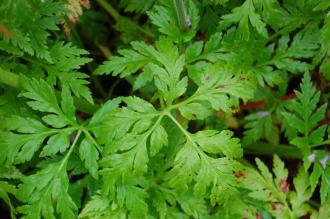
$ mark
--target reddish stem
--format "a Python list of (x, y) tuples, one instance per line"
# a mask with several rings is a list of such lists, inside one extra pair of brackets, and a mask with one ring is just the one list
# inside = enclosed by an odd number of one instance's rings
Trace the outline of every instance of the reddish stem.
[[(253, 102), (246, 103), (248, 104), (240, 105), (240, 109), (242, 110), (246, 110), (251, 109), (258, 108), (262, 106), (267, 105), (267, 102), (264, 100), (261, 101)], [(293, 99), (297, 96), (296, 95), (295, 93), (293, 93), (283, 96), (280, 97), (280, 100), (286, 101), (287, 100)]]

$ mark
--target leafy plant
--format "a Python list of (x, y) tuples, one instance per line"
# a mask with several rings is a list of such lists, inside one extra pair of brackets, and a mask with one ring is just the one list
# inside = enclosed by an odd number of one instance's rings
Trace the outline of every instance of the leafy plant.
[[(330, 186), (328, 110), (329, 88), (329, 15), (330, 5), (327, 0), (279, 1), (266, 0), (224, 1), (197, 1), (193, 0), (157, 1), (118, 1), (112, 5), (106, 0), (91, 2), (84, 0), (55, 1), (51, 0), (11, 1), (5, 0), (0, 3), (0, 146), (3, 151), (0, 155), (0, 197), (5, 217), (18, 218), (290, 218), (329, 218)], [(268, 155), (273, 157), (273, 166), (268, 160)]]

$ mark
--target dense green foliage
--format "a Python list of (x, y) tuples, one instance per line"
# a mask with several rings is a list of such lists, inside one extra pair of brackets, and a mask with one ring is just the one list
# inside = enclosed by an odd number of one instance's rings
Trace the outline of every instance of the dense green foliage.
[(330, 164), (328, 152), (330, 141), (328, 100), (330, 95), (330, 0), (324, 0), (147, 0), (97, 1), (79, 0), (0, 0), (0, 150), (0, 215), (5, 217), (34, 219), (41, 218), (222, 218), (277, 218), (282, 219), (309, 218), (330, 219)]

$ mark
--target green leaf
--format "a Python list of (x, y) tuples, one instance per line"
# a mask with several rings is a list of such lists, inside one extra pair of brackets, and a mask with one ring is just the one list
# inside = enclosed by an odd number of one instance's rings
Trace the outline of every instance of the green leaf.
[(152, 70), (148, 64), (147, 66), (145, 66), (141, 74), (139, 74), (134, 82), (133, 89), (133, 90), (137, 90), (146, 85), (147, 83), (152, 81), (154, 76)]
[(255, 160), (258, 168), (260, 171), (263, 178), (268, 181), (272, 181), (273, 179), (273, 177), (267, 166), (259, 159), (257, 157)]
[(210, 37), (204, 44), (204, 49), (203, 47), (203, 43), (202, 41), (198, 41), (191, 44), (186, 48), (185, 52), (185, 56), (186, 62), (190, 64), (191, 63), (202, 60), (206, 60), (211, 62), (215, 62), (219, 60), (220, 59), (219, 54), (221, 50), (221, 46), (222, 34), (218, 32), (210, 36)]
[(96, 217), (94, 216), (105, 214), (105, 213), (108, 209), (110, 204), (110, 202), (107, 198), (97, 195), (96, 195), (91, 198), (91, 199), (85, 206), (79, 216), (81, 218), (87, 218)]
[(203, 130), (205, 131), (200, 131), (193, 135), (193, 139), (195, 139), (197, 143), (201, 146), (204, 151), (208, 153), (221, 153), (230, 158), (240, 158), (243, 154), (242, 148), (241, 147), (239, 143), (239, 139), (235, 138), (232, 138), (233, 134), (232, 132), (228, 131), (223, 131), (219, 132), (215, 130)]
[(125, 11), (133, 12), (137, 12), (142, 13), (140, 12), (145, 12), (153, 6), (153, 4), (157, 1), (153, 0), (143, 0), (140, 2), (131, 1), (127, 0), (124, 0), (120, 2), (121, 5), (125, 7)]
[(87, 86), (90, 83), (85, 79), (88, 78), (88, 75), (78, 72), (74, 72), (69, 74), (68, 73), (62, 74), (63, 75), (59, 76), (62, 84), (64, 86), (68, 86), (75, 96), (85, 98), (88, 102), (93, 103), (93, 101), (92, 94), (90, 90)]
[[(232, 107), (234, 106), (233, 97), (240, 98), (244, 100), (247, 100), (253, 97), (253, 84), (245, 78), (235, 77), (219, 68), (219, 66), (209, 66), (206, 70), (206, 74), (203, 76), (202, 81), (200, 86), (194, 94), (188, 99), (183, 103), (178, 106), (179, 110), (185, 112), (185, 104), (192, 103), (199, 103), (205, 106), (205, 109), (209, 106), (215, 110), (222, 110), (226, 112), (233, 111)], [(208, 111), (206, 109), (202, 112)]]
[(108, 61), (104, 62), (101, 66), (96, 69), (95, 74), (107, 74), (112, 73), (114, 76), (119, 75), (122, 77), (125, 77), (134, 73), (147, 64), (155, 59), (158, 54), (156, 50), (152, 47), (142, 42), (137, 42), (135, 41), (130, 44), (134, 50), (122, 49), (117, 52), (122, 56), (114, 56)]
[[(51, 64), (53, 61), (48, 48), (48, 44), (51, 35), (50, 31), (58, 30), (58, 25), (62, 16), (69, 12), (69, 11), (65, 9), (64, 4), (59, 2), (49, 1), (42, 3), (38, 3), (30, 4), (24, 1), (20, 1), (15, 3), (7, 0), (2, 2), (0, 9), (1, 20), (11, 32), (10, 37), (4, 40), (11, 42), (9, 43), (30, 55), (34, 55), (38, 58), (45, 60)], [(19, 13), (20, 17), (16, 17)], [(0, 39), (3, 39), (2, 35)]]
[[(136, 97), (128, 97), (122, 99), (126, 105), (118, 111), (114, 111), (110, 116), (109, 123), (105, 124), (105, 127), (115, 130), (112, 134), (110, 144), (106, 146), (104, 152), (106, 156), (101, 162), (103, 167), (110, 167), (104, 171), (112, 171), (119, 172), (118, 177), (143, 173), (147, 172), (149, 159), (148, 152), (148, 144), (150, 147), (150, 153), (154, 154), (162, 147), (159, 144), (165, 145), (166, 133), (164, 130), (160, 130), (159, 126), (163, 116), (160, 115), (150, 103)], [(162, 139), (155, 139), (155, 137), (161, 136)]]
[(231, 14), (224, 15), (221, 17), (222, 21), (220, 23), (221, 29), (225, 29), (232, 24), (238, 22), (238, 26), (237, 33), (242, 40), (249, 40), (250, 36), (250, 25), (256, 29), (258, 33), (264, 37), (267, 37), (268, 35), (265, 25), (265, 24), (261, 19), (260, 15), (255, 12), (255, 8), (252, 0), (247, 0), (240, 6), (233, 9)]
[(204, 105), (200, 103), (196, 102), (192, 102), (194, 103), (189, 103), (180, 107), (179, 109), (181, 114), (186, 118), (190, 120), (196, 120), (194, 119), (202, 120), (206, 118), (211, 115), (212, 115), (212, 111), (210, 106), (208, 107), (205, 103)]
[(329, 190), (330, 182), (330, 170), (329, 165), (324, 172), (323, 171), (322, 178), (320, 191), (321, 197), (321, 202), (322, 204), (329, 203), (330, 197), (330, 188)]
[(292, 205), (292, 209), (297, 213), (295, 214), (301, 216), (306, 214), (307, 212), (304, 208), (305, 202), (306, 202), (310, 199), (312, 195), (312, 191), (314, 191), (309, 188), (308, 176), (304, 170), (304, 168), (300, 167), (298, 173), (295, 177), (293, 181), (294, 186), (296, 191), (296, 194), (294, 194), (291, 200)]
[(47, 124), (55, 128), (62, 128), (66, 126), (67, 125), (67, 121), (61, 117), (53, 114), (49, 114), (47, 115), (42, 117), (42, 120)]
[(16, 187), (13, 185), (12, 185), (5, 181), (0, 181), (0, 199), (2, 199), (9, 207), (11, 212), (10, 213), (12, 218), (15, 218), (14, 213), (15, 215), (16, 211), (10, 199), (9, 194), (14, 195), (16, 194)]
[[(297, 193), (293, 191), (289, 191), (290, 187), (287, 181), (288, 171), (284, 166), (284, 162), (275, 154), (273, 161), (273, 170), (275, 178), (264, 163), (260, 159), (256, 158), (256, 163), (260, 173), (255, 169), (248, 167), (244, 167), (243, 170), (238, 171), (235, 175), (243, 188), (249, 189), (248, 197), (249, 196), (255, 200), (261, 201), (260, 206), (263, 206), (273, 217), (284, 218), (291, 218), (289, 217), (297, 218), (302, 216), (313, 210), (306, 204), (306, 196), (313, 194), (311, 193), (307, 193), (307, 187), (309, 186), (306, 174), (301, 172), (299, 174), (294, 180), (294, 182)], [(289, 200), (292, 205), (294, 206), (289, 206)]]
[(62, 88), (61, 99), (61, 107), (63, 111), (63, 112), (66, 116), (69, 119), (73, 122), (76, 122), (75, 112), (75, 108), (73, 99), (70, 91), (67, 86)]
[(184, 196), (178, 200), (179, 203), (181, 207), (186, 214), (195, 218), (199, 218), (204, 216), (206, 213), (205, 205), (203, 200), (195, 199), (190, 195), (186, 195)]
[[(218, 202), (221, 202), (217, 193), (224, 188), (233, 189), (236, 184), (232, 173), (235, 168), (235, 162), (225, 157), (221, 158), (213, 158), (207, 155), (204, 151), (200, 149), (198, 145), (203, 149), (207, 152), (214, 153), (219, 153), (219, 151), (232, 157), (231, 152), (235, 156), (237, 152), (237, 139), (228, 139), (232, 136), (227, 132), (223, 132), (216, 136), (218, 141), (214, 144), (209, 144), (210, 142), (201, 132), (193, 135), (185, 131), (186, 141), (183, 147), (177, 153), (175, 157), (173, 169), (169, 172), (169, 185), (174, 188), (180, 188), (181, 192), (188, 189), (188, 184), (195, 180), (194, 193), (199, 197), (204, 196), (206, 191), (209, 186), (212, 186), (210, 197), (212, 200), (212, 205)], [(216, 132), (209, 131), (213, 136)], [(227, 148), (227, 143), (231, 145)], [(217, 147), (220, 147), (220, 150)]]
[[(296, 100), (291, 101), (291, 103), (288, 107), (288, 112), (283, 112), (284, 119), (287, 120), (288, 124), (304, 137), (296, 137), (289, 142), (293, 144), (301, 149), (304, 155), (303, 159), (304, 161), (304, 165), (307, 170), (311, 163), (308, 158), (312, 153), (311, 148), (313, 144), (315, 145), (322, 144), (325, 132), (326, 127), (318, 127), (318, 123), (324, 118), (325, 114), (326, 104), (319, 107), (317, 105), (319, 101), (320, 97), (320, 92), (315, 89), (312, 84), (309, 74), (305, 73), (300, 85), (301, 91), (295, 91), (297, 98)], [(316, 185), (318, 177), (314, 177), (312, 188)], [(314, 168), (320, 168), (316, 167), (314, 164)], [(319, 176), (321, 174), (316, 174)]]
[(58, 152), (63, 153), (68, 148), (70, 144), (69, 135), (71, 133), (66, 132), (62, 132), (62, 133), (57, 134), (50, 137), (47, 142), (47, 145), (45, 146), (40, 154), (41, 157), (54, 155), (58, 153)]
[(30, 79), (25, 78), (23, 81), (22, 85), (26, 92), (23, 92), (22, 95), (27, 98), (32, 100), (26, 103), (33, 109), (36, 110), (43, 112), (46, 112), (58, 114), (62, 114), (61, 110), (57, 102), (56, 96), (54, 91), (52, 87), (46, 82), (44, 80)]
[[(154, 6), (152, 10), (147, 13), (152, 23), (158, 27), (158, 31), (168, 36), (172, 40), (176, 42), (187, 42), (195, 36), (197, 27), (199, 20), (198, 10), (196, 6), (193, 1), (190, 0), (186, 2), (185, 6), (186, 10), (186, 15), (189, 19), (191, 24), (191, 29), (185, 29), (181, 30), (178, 22), (180, 18), (178, 18), (176, 5), (171, 2), (163, 2), (164, 5), (158, 5)], [(185, 16), (185, 23), (187, 18)]]
[(151, 135), (150, 140), (150, 154), (151, 156), (155, 156), (162, 148), (163, 147), (168, 145), (168, 137), (167, 133), (163, 127), (162, 125), (158, 125), (154, 130)]
[(247, 122), (244, 126), (245, 130), (244, 135), (243, 142), (247, 144), (251, 144), (261, 139), (265, 139), (272, 143), (274, 145), (278, 144), (279, 140), (279, 131), (275, 125), (273, 124), (272, 115), (267, 111), (261, 111), (247, 116), (246, 115), (245, 119)]
[[(273, 171), (275, 175), (275, 183), (278, 185), (282, 184), (287, 180), (288, 176), (288, 170), (285, 168), (284, 163), (277, 155), (274, 155), (273, 162), (274, 168), (273, 166)], [(287, 189), (289, 188), (284, 188), (284, 185), (282, 189)]]
[(145, 200), (148, 196), (148, 194), (142, 189), (135, 186), (123, 185), (122, 186), (118, 186), (117, 191), (117, 193), (118, 203), (121, 208), (124, 204), (130, 212), (130, 216), (134, 218), (138, 218), (145, 217), (147, 213), (148, 209), (148, 206)]
[(81, 143), (79, 149), (80, 158), (81, 158), (83, 162), (84, 160), (85, 166), (89, 171), (93, 177), (97, 179), (98, 177), (97, 173), (98, 167), (97, 161), (99, 157), (99, 153), (91, 141), (85, 138)]
[(187, 61), (188, 62), (197, 58), (201, 55), (203, 47), (203, 43), (202, 41), (198, 41), (196, 42), (195, 42), (191, 44), (186, 48), (185, 53), (185, 58)]
[(50, 52), (53, 59), (55, 61), (54, 64), (48, 67), (48, 72), (56, 74), (56, 71), (66, 72), (70, 71), (74, 69), (79, 69), (79, 68), (92, 60), (91, 58), (88, 58), (81, 56), (89, 54), (86, 50), (78, 48), (74, 46), (70, 43), (64, 44), (64, 42), (58, 42), (51, 48)]
[[(69, 183), (68, 177), (62, 162), (58, 162), (56, 163), (49, 163), (46, 167), (39, 171), (35, 174), (27, 176), (22, 179), (23, 183), (19, 185), (17, 196), (19, 200), (27, 204), (20, 206), (17, 210), (27, 218), (38, 218), (42, 217), (49, 218), (55, 218), (55, 210), (59, 214), (64, 218), (75, 218), (77, 210), (76, 206), (67, 192)], [(53, 199), (57, 200), (56, 203), (56, 209), (52, 202)]]
[(6, 155), (7, 162), (12, 163), (22, 163), (31, 160), (34, 155), (39, 149), (47, 137), (50, 137), (47, 144), (43, 149), (39, 156), (52, 156), (59, 152), (63, 153), (69, 147), (69, 137), (75, 128), (71, 127), (64, 128), (69, 125), (74, 127), (76, 124), (75, 111), (70, 91), (64, 87), (62, 94), (61, 110), (59, 105), (53, 88), (49, 84), (42, 80), (24, 78), (23, 82), (23, 86), (26, 91), (21, 94), (31, 100), (27, 104), (33, 109), (38, 110), (44, 113), (50, 113), (42, 117), (43, 121), (54, 128), (49, 128), (39, 121), (28, 117), (26, 118), (15, 116), (6, 119), (5, 126), (9, 132), (3, 135), (8, 136), (4, 143), (8, 151)]
[(276, 54), (273, 58), (269, 63), (274, 65), (280, 69), (284, 69), (293, 73), (298, 73), (307, 71), (310, 68), (308, 63), (301, 61), (301, 58), (306, 58), (313, 57), (317, 52), (320, 46), (320, 34), (316, 26), (311, 25), (307, 28), (297, 33), (289, 47), (289, 36), (283, 35), (280, 39), (280, 43), (279, 47), (276, 52)]
[(8, 118), (6, 122), (8, 130), (13, 131), (18, 131), (20, 134), (15, 134), (10, 132), (4, 133), (2, 137), (4, 137), (4, 146), (6, 154), (7, 162), (11, 163), (15, 162), (16, 163), (22, 163), (31, 160), (34, 154), (41, 146), (44, 141), (51, 133), (49, 133), (49, 129), (37, 120), (29, 118), (25, 118), (14, 116), (15, 117)]
[(182, 55), (177, 61), (171, 68), (167, 68), (167, 70), (156, 65), (150, 65), (152, 71), (154, 72), (155, 76), (154, 81), (155, 79), (155, 84), (158, 89), (166, 102), (168, 104), (173, 103), (171, 102), (185, 93), (187, 87), (188, 81), (187, 77), (182, 77), (184, 78), (180, 79), (180, 73), (182, 72), (184, 64), (184, 58)]

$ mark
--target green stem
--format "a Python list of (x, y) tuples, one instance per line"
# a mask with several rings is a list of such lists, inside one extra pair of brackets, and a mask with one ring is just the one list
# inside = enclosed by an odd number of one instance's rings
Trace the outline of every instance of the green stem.
[(182, 132), (186, 137), (187, 141), (190, 141), (194, 149), (198, 154), (203, 161), (208, 165), (209, 165), (209, 162), (207, 158), (208, 158), (205, 153), (201, 149), (194, 140), (194, 139), (191, 138), (190, 134), (187, 130), (183, 128), (181, 124), (172, 116), (170, 112), (167, 112), (166, 114), (176, 125)]
[(142, 28), (134, 22), (132, 21), (128, 18), (122, 16), (117, 12), (115, 8), (110, 5), (106, 0), (96, 0), (100, 6), (104, 8), (104, 10), (108, 12), (110, 16), (112, 16), (116, 22), (117, 24), (121, 24), (121, 25), (126, 23), (128, 27), (129, 26), (134, 26), (134, 28), (149, 37), (153, 38), (154, 36), (154, 34)]
[(308, 202), (307, 200), (307, 203), (316, 209), (319, 209), (320, 207), (320, 203), (318, 203), (318, 202), (313, 200), (309, 200)]
[(81, 127), (81, 129), (85, 135), (87, 139), (88, 137), (96, 147), (98, 150), (100, 154), (101, 156), (103, 151), (102, 148), (97, 142), (87, 129), (86, 129), (83, 127)]
[[(20, 79), (18, 75), (2, 68), (0, 66), (0, 83), (2, 83), (11, 87), (16, 88), (21, 88), (20, 81)], [(99, 107), (98, 105), (94, 104), (94, 105), (83, 99), (82, 99), (75, 97), (74, 98), (74, 103), (77, 109), (82, 112), (89, 114), (93, 114)], [(56, 96), (59, 97), (61, 96), (60, 92), (56, 91)]]
[(77, 144), (77, 143), (82, 131), (80, 130), (79, 130), (68, 152), (62, 160), (60, 165), (55, 174), (52, 180), (48, 186), (45, 192), (42, 193), (42, 197), (43, 196), (48, 194), (50, 189), (52, 188), (54, 184), (54, 180), (58, 178), (59, 173), (60, 173), (65, 166), (66, 169), (66, 166), (71, 154), (72, 154), (73, 150)]
[(104, 9), (105, 10), (117, 21), (115, 22), (118, 22), (121, 16), (120, 15), (106, 0), (96, 0), (100, 6), (102, 6)]
[(242, 145), (246, 153), (256, 155), (272, 155), (276, 154), (280, 156), (281, 157), (292, 158), (301, 159), (302, 155), (301, 151), (297, 148), (286, 145), (278, 145), (274, 146), (267, 143), (262, 142), (258, 142), (250, 145)]
[(272, 41), (279, 36), (292, 31), (298, 27), (304, 24), (304, 23), (308, 23), (311, 20), (319, 20), (323, 19), (325, 15), (323, 13), (322, 15), (316, 16), (308, 16), (303, 18), (306, 19), (299, 23), (299, 25), (290, 26), (290, 25), (276, 32), (268, 38), (266, 44)]
[(107, 97), (109, 100), (113, 95), (113, 93), (115, 89), (119, 84), (121, 81), (121, 79), (119, 78), (117, 79), (116, 79), (110, 88), (108, 92)]
[(79, 130), (69, 150), (63, 159), (57, 173), (56, 172), (56, 176), (57, 178), (57, 174), (60, 172), (61, 172), (62, 169), (65, 165), (66, 167), (66, 164), (75, 147), (82, 132), (82, 130)]
[(54, 182), (54, 179), (58, 178), (59, 173), (61, 172), (64, 167), (66, 167), (67, 162), (75, 147), (82, 132), (83, 131), (79, 130), (69, 150), (65, 156), (62, 160), (60, 165), (55, 174), (52, 180), (48, 186), (45, 192), (42, 193), (42, 195), (47, 195), (49, 191), (52, 187)]
[(24, 56), (20, 56), (20, 58), (24, 60), (40, 66), (46, 71), (48, 71), (48, 69), (47, 65), (46, 65), (43, 63), (37, 60), (36, 60), (33, 58), (28, 57)]
[(180, 108), (178, 107), (191, 103), (189, 102), (193, 102), (195, 98), (199, 96), (200, 88), (198, 88), (196, 92), (194, 94), (183, 101), (172, 105), (168, 108), (169, 111), (175, 109)]
[(15, 74), (9, 71), (5, 70), (0, 67), (0, 83), (2, 83), (15, 88), (19, 88), (19, 77)]
[(330, 139), (326, 140), (320, 143), (316, 144), (309, 145), (309, 147), (317, 147), (325, 145), (330, 144)]
[(173, 3), (176, 11), (178, 22), (179, 27), (181, 31), (181, 32), (185, 32), (188, 28), (186, 21), (186, 15), (185, 8), (183, 0), (173, 0)]
[(189, 134), (176, 119), (172, 116), (170, 112), (166, 113), (166, 114), (176, 125), (182, 132), (186, 137), (187, 139), (188, 140), (194, 144), (196, 143), (194, 141)]
[(112, 52), (107, 47), (102, 45), (96, 41), (95, 40), (95, 44), (102, 53), (104, 56), (105, 57), (108, 59), (112, 56)]
[(287, 26), (289, 27), (283, 28), (280, 30), (276, 32), (268, 38), (267, 42), (265, 43), (268, 43), (272, 41), (279, 36), (283, 34), (291, 31), (292, 27), (291, 26)]
[(160, 123), (162, 120), (165, 114), (163, 113), (161, 114), (160, 114), (158, 118), (157, 119), (157, 120), (149, 131), (147, 132), (144, 140), (146, 140), (153, 131), (154, 133), (154, 131)]
[(101, 83), (98, 79), (96, 75), (92, 74), (91, 77), (92, 80), (97, 90), (101, 95), (104, 99), (105, 98), (107, 97), (107, 93), (104, 89)]

